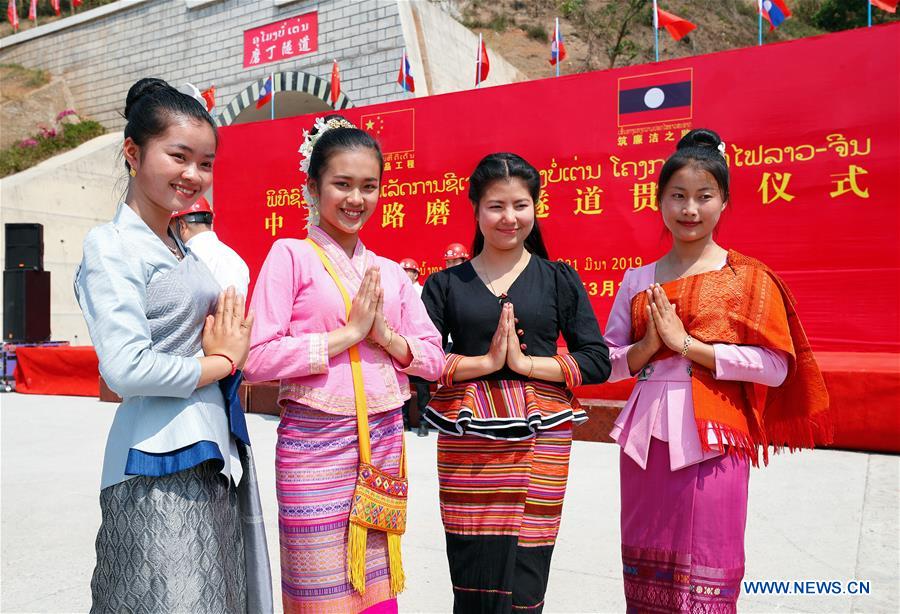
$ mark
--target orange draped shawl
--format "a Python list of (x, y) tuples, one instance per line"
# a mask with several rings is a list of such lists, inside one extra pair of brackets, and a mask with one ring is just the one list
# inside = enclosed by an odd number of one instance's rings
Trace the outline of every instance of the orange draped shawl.
[[(815, 443), (829, 443), (833, 438), (833, 428), (828, 411), (829, 400), (823, 379), (795, 309), (795, 300), (786, 286), (774, 272), (761, 262), (730, 250), (724, 269), (675, 280), (662, 285), (670, 302), (675, 305), (688, 333), (701, 342), (752, 345), (785, 352), (789, 357), (788, 375), (780, 386), (772, 388), (746, 382), (716, 380), (710, 370), (696, 363), (692, 364), (692, 389), (695, 420), (703, 450), (711, 450), (706, 432), (712, 428), (720, 442), (718, 449), (749, 458), (758, 466), (758, 448), (762, 445), (764, 463), (768, 463), (768, 446), (773, 446), (776, 452), (786, 447), (790, 450), (814, 447)], [(632, 300), (632, 341), (643, 339), (647, 328), (646, 293), (640, 292)], [(651, 359), (661, 359), (677, 354), (665, 347)]]

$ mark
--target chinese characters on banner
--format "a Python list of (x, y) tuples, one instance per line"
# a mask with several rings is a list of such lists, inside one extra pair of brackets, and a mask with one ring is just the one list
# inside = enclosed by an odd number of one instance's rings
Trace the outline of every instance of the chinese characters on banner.
[(248, 30), (243, 32), (243, 67), (247, 68), (279, 61), (317, 51), (317, 40), (318, 30), (317, 11), (308, 13)]
[[(900, 31), (899, 24), (667, 62), (468, 91), (342, 111), (343, 115), (379, 140), (385, 155), (380, 199), (361, 236), (370, 249), (395, 261), (408, 256), (423, 264), (425, 275), (442, 267), (442, 248), (450, 242), (472, 243), (475, 213), (468, 199), (468, 176), (482, 156), (495, 151), (516, 151), (539, 169), (541, 181), (536, 213), (552, 257), (567, 262), (578, 271), (602, 327), (625, 270), (653, 263), (670, 247), (658, 208), (657, 175), (683, 134), (695, 127), (709, 127), (722, 135), (731, 176), (731, 197), (718, 229), (718, 243), (764, 261), (783, 276), (797, 298), (805, 327), (815, 350), (898, 351), (900, 329), (870, 324), (900, 320), (900, 261), (898, 217), (900, 186), (900, 122), (895, 103), (900, 93), (900, 70), (897, 54), (872, 54), (873, 48), (892, 48)], [(305, 215), (298, 148), (315, 115), (222, 128), (215, 177), (216, 231), (246, 259), (254, 275), (274, 240), (304, 237)], [(826, 65), (854, 66), (854, 70), (822, 71)], [(780, 65), (779, 79), (773, 79), (769, 66)]]

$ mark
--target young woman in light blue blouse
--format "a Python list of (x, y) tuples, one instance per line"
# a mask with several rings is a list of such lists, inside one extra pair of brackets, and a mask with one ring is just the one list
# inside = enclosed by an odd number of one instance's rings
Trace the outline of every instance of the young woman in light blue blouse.
[(271, 583), (246, 426), (241, 409), (225, 398), (247, 356), (253, 316), (244, 317), (245, 299), (230, 288), (223, 293), (204, 264), (168, 230), (171, 214), (193, 204), (210, 186), (218, 136), (212, 119), (189, 87), (186, 94), (157, 79), (142, 79), (132, 86), (126, 99), (124, 157), (130, 177), (127, 192), (112, 221), (91, 230), (85, 239), (83, 260), (76, 274), (75, 289), (97, 351), (101, 373), (110, 388), (123, 397), (112, 424), (104, 456), (100, 498), (102, 522), (96, 541), (97, 561), (91, 584), (94, 612), (220, 612), (271, 611)]

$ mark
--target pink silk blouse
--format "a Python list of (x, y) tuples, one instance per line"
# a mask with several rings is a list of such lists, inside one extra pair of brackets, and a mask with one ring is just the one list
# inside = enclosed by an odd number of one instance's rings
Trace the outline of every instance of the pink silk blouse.
[[(694, 416), (690, 371), (691, 361), (678, 355), (651, 362), (637, 374), (631, 374), (627, 362), (627, 353), (631, 346), (631, 302), (636, 293), (644, 291), (654, 282), (655, 263), (626, 271), (610, 314), (604, 336), (610, 349), (612, 369), (609, 381), (618, 381), (637, 376), (637, 382), (625, 406), (617, 418), (610, 435), (641, 468), (646, 468), (651, 438), (668, 442), (671, 471), (723, 454), (715, 449), (703, 452)], [(723, 344), (713, 344), (715, 356), (715, 377), (721, 380), (753, 382), (772, 387), (780, 385), (786, 377), (788, 369), (788, 356), (782, 352), (755, 346)], [(707, 433), (709, 446), (716, 447), (719, 442), (710, 428)]]
[[(263, 265), (253, 293), (251, 307), (256, 317), (251, 339), (251, 350), (243, 373), (250, 382), (280, 380), (279, 405), (291, 402), (336, 415), (356, 415), (354, 393), (348, 352), (343, 352), (329, 359), (327, 333), (345, 325), (347, 321), (345, 306), (340, 292), (313, 249), (305, 240), (283, 239), (274, 243)], [(351, 298), (357, 293), (366, 270), (373, 265), (379, 267), (385, 295), (384, 314), (391, 328), (407, 340), (413, 358), (408, 366), (403, 367), (381, 348), (366, 340), (359, 344), (369, 414), (374, 414), (401, 406), (410, 397), (408, 374), (435, 381), (439, 378), (445, 363), (440, 337), (407, 275), (398, 264), (369, 252), (359, 240), (352, 258), (322, 230), (313, 226), (308, 234), (326, 253)]]

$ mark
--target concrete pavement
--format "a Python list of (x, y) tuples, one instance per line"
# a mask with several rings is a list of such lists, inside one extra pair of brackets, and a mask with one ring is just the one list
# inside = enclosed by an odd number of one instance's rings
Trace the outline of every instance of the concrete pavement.
[[(900, 493), (900, 456), (821, 450), (774, 457), (767, 469), (751, 471), (745, 581), (831, 582), (868, 581), (869, 594), (742, 594), (738, 607), (744, 612), (897, 612), (900, 567), (898, 516)], [(115, 406), (89, 398), (33, 396), (8, 393), (0, 396), (0, 508), (2, 512), (0, 612), (86, 612), (90, 605), (89, 582), (95, 560), (94, 541), (99, 522), (98, 489), (103, 448)], [(545, 611), (551, 613), (623, 612), (618, 520), (618, 449), (610, 444), (575, 442), (573, 450), (570, 479), (559, 540), (556, 547)], [(408, 589), (400, 598), (400, 612), (450, 613), (452, 598), (438, 507), (435, 434), (422, 438), (407, 434), (411, 489), (408, 531), (403, 544)], [(278, 537), (273, 469), (276, 418), (252, 414), (247, 419), (256, 452), (276, 588), (278, 584)]]

